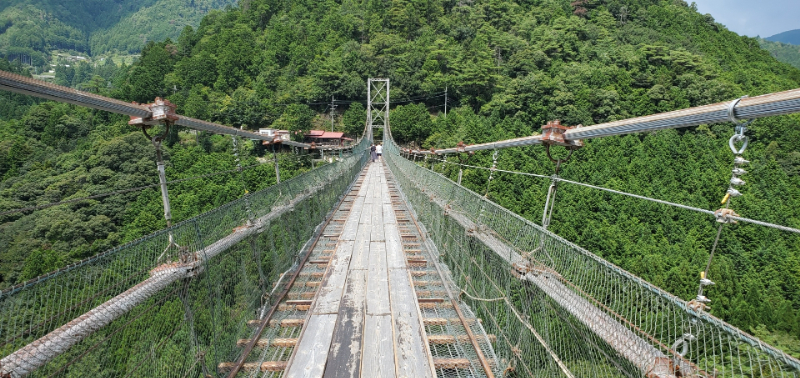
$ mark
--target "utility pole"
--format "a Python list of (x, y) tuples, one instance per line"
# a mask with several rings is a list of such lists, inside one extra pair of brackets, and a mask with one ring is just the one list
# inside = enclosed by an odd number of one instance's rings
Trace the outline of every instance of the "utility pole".
[(446, 120), (447, 110), (447, 103), (448, 87), (446, 86), (445, 94), (444, 111), (444, 117)]
[(335, 103), (334, 96), (332, 96), (331, 104), (330, 109), (331, 107), (331, 132), (335, 131), (334, 130), (335, 118), (335, 113), (334, 111), (336, 107)]

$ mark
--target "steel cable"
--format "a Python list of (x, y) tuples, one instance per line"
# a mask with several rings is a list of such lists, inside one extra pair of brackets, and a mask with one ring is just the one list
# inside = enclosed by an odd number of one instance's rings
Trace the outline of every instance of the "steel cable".
[[(493, 171), (512, 174), (551, 179), (557, 181), (589, 188), (648, 201), (705, 214), (715, 216), (714, 211), (704, 209), (663, 200), (607, 188), (570, 180), (560, 177), (556, 177), (537, 174), (499, 169)], [(727, 215), (729, 219), (776, 229), (789, 232), (800, 234), (800, 229), (733, 215)], [(491, 168), (469, 165), (433, 158), (430, 159), (442, 161), (444, 163), (455, 165), (461, 165), (465, 167), (484, 170), (491, 170)]]

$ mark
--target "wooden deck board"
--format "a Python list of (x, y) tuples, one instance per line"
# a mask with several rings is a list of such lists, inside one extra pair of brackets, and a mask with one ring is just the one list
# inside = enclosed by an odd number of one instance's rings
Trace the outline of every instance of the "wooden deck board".
[(319, 284), (319, 291), (306, 319), (297, 323), (304, 326), (284, 377), (321, 378), (390, 377), (434, 377), (434, 363), (429, 351), (403, 248), (403, 240), (397, 221), (384, 169), (380, 164), (370, 164), (356, 195), (351, 194), (350, 211), (346, 218), (342, 215), (338, 244), (330, 256), (327, 273)]
[(369, 265), (369, 250), (371, 229), (364, 227), (360, 227), (357, 233), (353, 251), (353, 255), (350, 266), (350, 269), (366, 269)]
[(386, 263), (386, 257), (385, 244), (382, 242), (370, 242), (370, 251), (367, 278), (367, 314), (372, 315), (388, 315), (390, 311), (388, 284), (388, 271)]
[(337, 314), (325, 314), (321, 315), (311, 315), (304, 329), (297, 348), (295, 348), (295, 353), (287, 368), (284, 378), (313, 378), (322, 377), (327, 360), (327, 356), (331, 343), (333, 332), (337, 317)]
[(364, 344), (362, 362), (362, 377), (377, 378), (396, 377), (395, 356), (393, 342), (393, 334), (391, 316), (387, 315), (366, 315), (364, 334)]
[(323, 378), (353, 378), (360, 377), (361, 369), (361, 356), (364, 322), (366, 283), (366, 270), (351, 270), (348, 277), (344, 296), (340, 305), (337, 322), (328, 356), (328, 361)]
[(319, 293), (312, 309), (312, 314), (334, 314), (338, 313), (343, 293), (354, 246), (355, 241), (341, 241), (338, 246), (330, 264), (329, 273), (324, 279), (320, 286)]
[(421, 325), (419, 314), (408, 273), (406, 269), (391, 269), (389, 273), (390, 277), (390, 292), (394, 333), (394, 343), (396, 351), (397, 365), (397, 377), (434, 377), (429, 358), (429, 352), (425, 343), (424, 331)]

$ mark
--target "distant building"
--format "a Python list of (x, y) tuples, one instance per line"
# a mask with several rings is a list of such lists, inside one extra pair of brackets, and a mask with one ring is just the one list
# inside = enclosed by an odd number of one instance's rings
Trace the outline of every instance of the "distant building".
[(343, 132), (332, 132), (320, 130), (311, 130), (305, 135), (304, 142), (309, 143), (313, 142), (317, 145), (334, 146), (342, 146), (352, 141), (352, 139), (345, 137)]
[(290, 134), (288, 130), (282, 130), (267, 128), (260, 128), (259, 133), (260, 135), (273, 138), (272, 142), (267, 141), (263, 141), (263, 144), (278, 143), (290, 140)]

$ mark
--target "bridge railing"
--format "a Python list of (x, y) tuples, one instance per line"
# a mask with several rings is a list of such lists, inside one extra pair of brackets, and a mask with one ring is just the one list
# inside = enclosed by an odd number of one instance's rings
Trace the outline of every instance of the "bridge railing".
[(464, 299), (484, 321), (487, 332), (498, 335), (495, 351), (513, 369), (525, 376), (630, 376), (666, 377), (685, 376), (728, 377), (800, 377), (800, 361), (795, 359), (703, 311), (692, 309), (688, 303), (656, 287), (584, 249), (571, 243), (442, 176), (401, 157), (396, 145), (387, 137), (385, 157), (402, 189), (441, 255), (440, 259), (449, 267)]
[(367, 161), (363, 152), (368, 141), (365, 137), (354, 155), (323, 166), (244, 197), (174, 226), (46, 275), (0, 292), (0, 376), (57, 376), (160, 377), (215, 376), (218, 362), (237, 360), (240, 351), (235, 342), (248, 334), (247, 320), (257, 319), (265, 306), (270, 306), (270, 295), (285, 271), (293, 269), (303, 246)]

